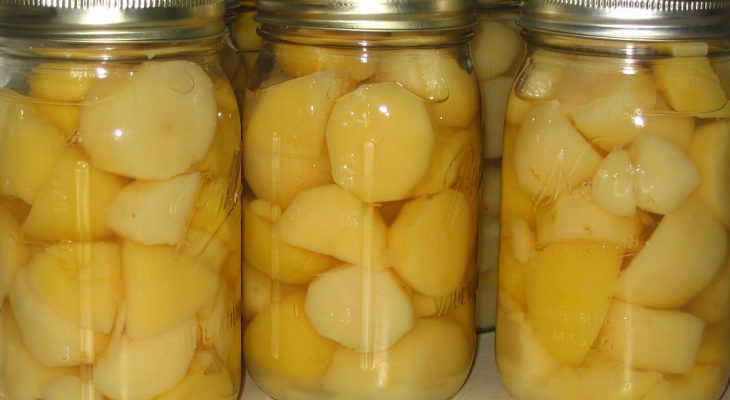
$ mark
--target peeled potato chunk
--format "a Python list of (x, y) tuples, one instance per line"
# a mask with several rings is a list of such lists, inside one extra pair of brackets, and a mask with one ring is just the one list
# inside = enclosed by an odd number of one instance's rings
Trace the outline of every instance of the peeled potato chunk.
[(628, 250), (637, 249), (640, 243), (640, 237), (643, 227), (638, 217), (625, 217), (617, 216), (609, 212), (592, 200), (590, 194), (578, 189), (560, 193), (553, 203), (536, 211), (536, 235), (538, 246), (567, 240), (582, 239), (594, 240), (612, 244)]
[(361, 50), (340, 49), (301, 45), (277, 44), (276, 49), (276, 60), (280, 68), (289, 75), (298, 77), (322, 71), (333, 71), (340, 75), (356, 81), (362, 81), (372, 76), (377, 70), (377, 59), (363, 52), (359, 54)]
[(436, 132), (423, 100), (396, 83), (386, 82), (363, 85), (339, 99), (334, 108), (327, 124), (326, 139), (329, 152), (332, 177), (337, 184), (367, 202), (383, 202), (403, 199), (426, 173), (430, 165), (436, 139)]
[(249, 320), (268, 308), (272, 302), (272, 297), (274, 297), (274, 301), (278, 302), (284, 297), (302, 288), (301, 286), (291, 285), (273, 281), (266, 275), (248, 264), (244, 263), (242, 268), (243, 284), (242, 295), (243, 293), (243, 319)]
[(20, 231), (20, 225), (13, 215), (11, 211), (4, 206), (0, 204), (0, 264), (2, 268), (0, 275), (2, 279), (0, 286), (0, 299), (4, 299), (12, 286), (16, 272), (30, 260), (30, 249), (26, 243), (23, 235)]
[(392, 264), (395, 270), (408, 286), (421, 293), (434, 297), (445, 296), (457, 290), (463, 281), (471, 253), (474, 246), (471, 220), (473, 214), (471, 203), (463, 193), (449, 189), (429, 197), (420, 197), (405, 204), (388, 232), (388, 246), (393, 258)]
[(596, 342), (598, 349), (614, 359), (639, 369), (652, 370), (673, 374), (685, 374), (691, 370), (703, 336), (704, 322), (699, 318), (688, 313), (674, 310), (658, 310), (627, 303), (614, 299), (611, 303), (604, 325)]
[(6, 120), (4, 126), (0, 125), (0, 192), (7, 196), (17, 197), (32, 205), (34, 200), (52, 169), (55, 162), (63, 153), (66, 148), (65, 140), (62, 133), (53, 125), (34, 114), (32, 105), (14, 104), (12, 100), (8, 100)]
[(178, 176), (162, 181), (136, 181), (123, 188), (107, 208), (107, 221), (109, 225), (119, 236), (131, 239), (141, 244), (150, 245), (162, 244), (177, 245), (182, 238), (201, 185), (201, 176), (198, 172)]
[(332, 355), (337, 347), (337, 343), (318, 334), (307, 317), (305, 311), (305, 292), (296, 292), (275, 303), (254, 318), (244, 332), (244, 354), (246, 366), (255, 382), (269, 375), (276, 379), (279, 387), (283, 385), (296, 387), (311, 388), (318, 387), (327, 370)]
[(2, 337), (2, 345), (0, 345), (0, 353), (2, 353), (2, 360), (4, 379), (3, 390), (4, 396), (9, 399), (36, 399), (43, 398), (43, 387), (64, 376), (75, 372), (78, 367), (47, 367), (34, 358), (27, 350), (19, 331), (12, 309), (8, 307), (3, 309), (0, 328), (0, 337)]
[(577, 240), (550, 244), (541, 249), (529, 263), (525, 272), (525, 285), (527, 316), (527, 321), (533, 325), (536, 333), (550, 355), (559, 362), (568, 365), (578, 365), (583, 362), (598, 334), (609, 306), (613, 286), (619, 274), (624, 252), (618, 247), (598, 241)]
[(642, 400), (673, 400), (696, 399), (718, 399), (726, 389), (727, 383), (727, 368), (717, 365), (696, 365), (687, 375), (669, 376), (664, 380), (655, 385), (652, 389)]
[(374, 206), (367, 205), (338, 186), (332, 184), (314, 188), (301, 192), (281, 215), (278, 228), (281, 240), (287, 244), (314, 252), (329, 255), (348, 263), (378, 269), (384, 268), (383, 259), (386, 240), (386, 225)]
[(119, 245), (113, 242), (93, 242), (89, 243), (66, 244), (64, 243), (51, 245), (42, 252), (34, 255), (27, 268), (27, 278), (30, 285), (49, 306), (64, 316), (76, 322), (80, 327), (92, 329), (96, 332), (111, 333), (122, 299), (120, 253)]
[[(647, 110), (652, 110), (656, 102), (657, 94), (656, 86), (651, 75), (641, 73), (632, 75), (620, 75), (610, 74), (618, 81), (613, 83), (611, 91), (605, 95), (591, 100), (588, 104), (571, 108), (570, 114), (577, 128), (589, 141), (605, 151), (610, 151), (616, 148), (624, 147), (632, 142), (641, 131), (635, 119)], [(603, 78), (593, 75), (594, 80)]]
[(81, 113), (79, 140), (84, 149), (89, 153), (92, 163), (98, 168), (121, 175), (139, 179), (166, 179), (184, 172), (206, 155), (214, 139), (217, 122), (217, 108), (212, 81), (206, 72), (198, 65), (189, 61), (176, 60), (145, 63), (127, 79), (115, 76), (95, 81), (87, 94)]
[(14, 285), (9, 295), (10, 302), (22, 339), (29, 353), (44, 366), (52, 367), (73, 366), (92, 359), (95, 353), (101, 350), (107, 342), (107, 336), (102, 334), (84, 335), (78, 320), (64, 316), (53, 308), (31, 285), (28, 270), (24, 268), (18, 271)]
[(244, 206), (243, 240), (242, 244), (244, 257), (250, 265), (265, 274), (271, 279), (291, 284), (305, 284), (318, 274), (331, 268), (341, 262), (333, 257), (292, 246), (282, 240), (277, 235), (279, 231), (277, 226), (268, 220), (275, 206), (262, 200), (254, 200)]
[(673, 110), (683, 112), (706, 112), (718, 110), (726, 104), (727, 100), (726, 95), (721, 85), (720, 80), (713, 69), (707, 57), (677, 57), (657, 61), (653, 66), (653, 72), (660, 92)]
[(704, 288), (712, 282), (723, 267), (727, 251), (727, 235), (722, 225), (703, 202), (695, 198), (690, 198), (684, 205), (664, 217), (644, 246), (623, 271), (615, 287), (614, 293), (618, 298), (628, 302), (655, 308), (672, 308), (684, 306)]
[(397, 83), (429, 103), (434, 116), (440, 125), (448, 127), (459, 128), (467, 127), (478, 114), (480, 102), (480, 93), (474, 72), (466, 69), (451, 53), (435, 49), (404, 51), (386, 55), (382, 58), (375, 78), (376, 82), (388, 82)]
[(514, 142), (514, 169), (519, 186), (534, 198), (549, 198), (559, 191), (576, 186), (579, 182), (592, 177), (601, 161), (600, 155), (590, 144), (573, 126), (557, 103), (547, 103), (533, 108), (520, 127)]
[(392, 274), (386, 271), (378, 272), (365, 269), (359, 266), (344, 266), (324, 273), (313, 280), (308, 287), (305, 305), (305, 311), (315, 330), (323, 336), (336, 341), (347, 348), (362, 352), (376, 352), (389, 348), (413, 327), (414, 319), (414, 311), (409, 297)]
[(697, 168), (701, 177), (697, 192), (704, 201), (722, 222), (726, 229), (730, 229), (730, 165), (728, 161), (730, 157), (730, 121), (718, 121), (706, 124), (695, 130), (690, 147), (690, 157)]
[(275, 156), (295, 156), (315, 158), (325, 151), (325, 126), (336, 100), (346, 89), (347, 83), (331, 71), (312, 74), (289, 80), (258, 91), (255, 96), (246, 101), (246, 112), (244, 116), (244, 126), (243, 145), (245, 151), (254, 151)]
[(72, 102), (78, 102), (84, 100), (86, 94), (93, 82), (96, 75), (96, 70), (93, 66), (80, 64), (75, 65), (71, 65), (67, 63), (41, 63), (35, 67), (33, 72), (28, 78), (28, 82), (30, 90), (32, 96), (45, 99), (60, 100)]
[(174, 247), (164, 245), (145, 246), (126, 239), (122, 247), (123, 292), (126, 303), (126, 335), (132, 340), (151, 337), (169, 331), (197, 313), (207, 304), (212, 301), (219, 287), (219, 280), (217, 275), (198, 261), (177, 253)]
[(106, 221), (106, 208), (112, 201), (126, 183), (124, 179), (100, 170), (89, 164), (82, 151), (76, 148), (69, 148), (58, 160), (38, 193), (28, 216), (22, 225), (22, 232), (28, 236), (48, 240), (79, 240), (86, 241), (108, 237), (112, 232)]
[(483, 21), (475, 27), (475, 37), (470, 43), (470, 47), (477, 76), (482, 81), (490, 80), (507, 72), (510, 68), (517, 63), (524, 49), (524, 45), (517, 28), (504, 20)]
[(697, 168), (690, 159), (683, 152), (668, 141), (655, 135), (647, 135), (639, 139), (631, 150), (636, 167), (635, 182), (635, 189), (638, 207), (657, 214), (665, 214), (678, 207), (700, 183), (700, 176)]
[(94, 376), (97, 389), (109, 398), (135, 400), (149, 399), (172, 388), (183, 379), (194, 356), (198, 334), (197, 322), (194, 318), (182, 321), (170, 330), (155, 336), (142, 339), (132, 340), (119, 329), (107, 347), (100, 353), (95, 361)]
[(468, 373), (473, 354), (473, 347), (468, 343), (460, 325), (449, 317), (418, 318), (412, 330), (390, 349), (382, 352), (370, 353), (361, 353), (340, 347), (335, 352), (322, 384), (324, 390), (346, 398), (366, 398), (421, 399), (436, 400), (448, 398), (457, 393)]
[(596, 202), (606, 210), (615, 215), (629, 217), (635, 215), (637, 204), (634, 179), (635, 171), (628, 152), (622, 149), (615, 149), (607, 154), (594, 173), (591, 186), (591, 193)]

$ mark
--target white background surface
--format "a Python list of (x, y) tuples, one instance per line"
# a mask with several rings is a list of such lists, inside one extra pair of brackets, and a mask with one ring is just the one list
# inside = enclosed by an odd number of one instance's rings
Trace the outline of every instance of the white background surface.
[[(463, 388), (452, 400), (510, 400), (512, 399), (505, 391), (500, 382), (494, 363), (493, 351), (494, 341), (494, 333), (484, 333), (479, 336), (479, 341), (474, 368), (468, 380)], [(247, 375), (242, 400), (269, 400), (270, 398), (259, 390)], [(730, 400), (730, 391), (726, 391), (721, 400)]]

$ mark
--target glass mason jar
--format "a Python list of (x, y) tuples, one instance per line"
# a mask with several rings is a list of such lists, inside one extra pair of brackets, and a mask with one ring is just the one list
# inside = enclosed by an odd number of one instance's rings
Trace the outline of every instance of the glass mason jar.
[(5, 399), (235, 399), (242, 388), (241, 249), (240, 119), (235, 97), (218, 61), (224, 33), (223, 2), (172, 0), (162, 3), (92, 3), (72, 0), (57, 6), (30, 0), (1, 0), (0, 5), (0, 260), (3, 298), (0, 335), (1, 385)]
[(504, 138), (498, 317), (496, 335), (496, 357), (501, 378), (515, 400), (640, 399), (716, 400), (724, 393), (730, 371), (730, 235), (730, 30), (730, 2), (659, 1), (579, 4), (569, 0), (526, 1), (520, 23), (530, 50), (509, 100)]
[(478, 269), (479, 270), (476, 313), (476, 325), (479, 332), (494, 330), (496, 318), (500, 196), (502, 140), (506, 106), (513, 82), (525, 55), (525, 45), (520, 36), (520, 31), (516, 23), (520, 13), (520, 2), (511, 0), (479, 0), (476, 5), (479, 22), (475, 29), (475, 37), (470, 44), (475, 68), (480, 84), (482, 99), (483, 127), (483, 177), (481, 189), (481, 204), (479, 228)]
[(437, 2), (374, 0), (332, 3), (324, 6), (317, 1), (262, 0), (256, 5), (263, 45), (250, 77), (243, 122), (244, 176), (244, 351), (247, 370), (258, 386), (275, 399), (448, 399), (460, 389), (469, 372), (475, 348), (474, 303), (476, 280), (476, 243), (481, 155), (481, 117), (479, 89), (468, 46), (475, 20), (474, 6), (467, 0)]

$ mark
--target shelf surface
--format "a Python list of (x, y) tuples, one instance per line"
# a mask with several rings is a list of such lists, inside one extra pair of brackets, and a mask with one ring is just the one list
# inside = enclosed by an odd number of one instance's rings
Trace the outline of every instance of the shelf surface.
[[(452, 400), (512, 400), (503, 387), (499, 379), (494, 362), (494, 333), (490, 333), (479, 334), (479, 340), (474, 368), (468, 380), (462, 389)], [(270, 400), (270, 398), (258, 389), (247, 374), (243, 393), (242, 400)], [(730, 390), (727, 389), (721, 400), (730, 400)]]

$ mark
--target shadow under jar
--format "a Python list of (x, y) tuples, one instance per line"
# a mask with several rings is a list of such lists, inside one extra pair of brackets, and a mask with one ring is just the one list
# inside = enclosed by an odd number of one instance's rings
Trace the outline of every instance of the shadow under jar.
[(334, 3), (263, 1), (256, 4), (262, 46), (249, 80), (243, 119), (244, 177), (244, 351), (247, 370), (260, 389), (276, 399), (447, 399), (457, 393), (469, 373), (475, 349), (474, 302), (476, 279), (476, 244), (481, 156), (481, 116), (479, 90), (468, 47), (475, 16), (470, 1), (421, 2), (361, 1)]
[(728, 244), (730, 225), (730, 46), (730, 2), (657, 2), (581, 3), (535, 0), (524, 3), (521, 25), (529, 52), (509, 99), (504, 138), (498, 316), (496, 332), (496, 356), (500, 377), (515, 399), (561, 399), (717, 400), (725, 390), (730, 372), (730, 254)]
[(241, 277), (241, 249), (240, 118), (235, 97), (218, 61), (223, 41), (223, 3), (216, 1), (141, 3), (129, 2), (123, 7), (101, 2), (71, 1), (60, 4), (0, 0), (0, 260), (2, 292), (0, 351), (2, 362), (0, 382), (5, 399), (162, 399), (233, 400), (240, 393), (242, 372)]

